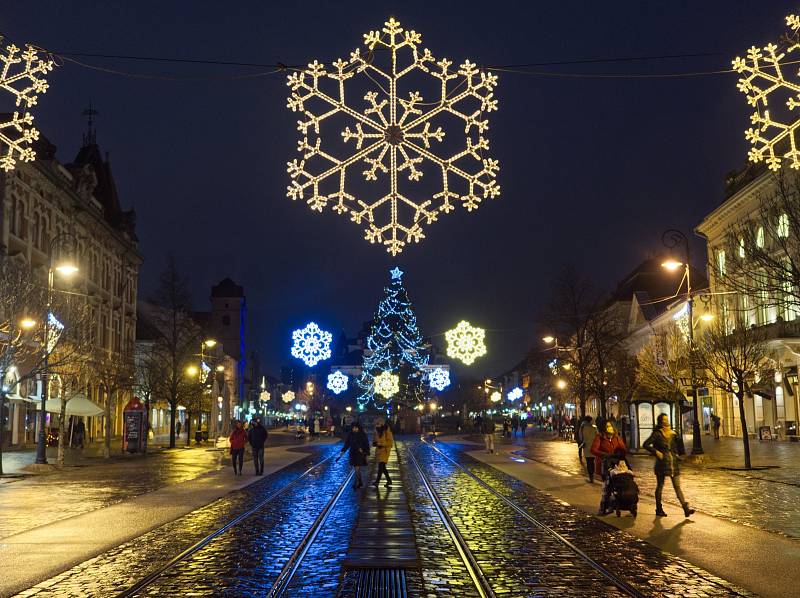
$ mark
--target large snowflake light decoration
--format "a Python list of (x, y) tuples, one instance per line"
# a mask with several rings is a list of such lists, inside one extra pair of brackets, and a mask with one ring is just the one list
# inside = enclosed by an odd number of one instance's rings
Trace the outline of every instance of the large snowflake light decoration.
[(308, 367), (314, 367), (318, 362), (331, 358), (331, 352), (330, 345), (332, 341), (332, 337), (331, 333), (323, 330), (314, 322), (310, 322), (305, 328), (296, 330), (292, 333), (293, 345), (291, 349), (291, 355), (296, 358), (302, 360)]
[(391, 398), (399, 392), (399, 376), (387, 371), (385, 371), (374, 378), (374, 392), (379, 395), (387, 399)]
[(467, 365), (471, 365), (477, 358), (486, 354), (487, 350), (484, 342), (485, 332), (482, 328), (474, 327), (466, 321), (461, 321), (455, 328), (448, 331), (445, 334), (447, 345), (447, 355), (451, 358), (460, 360)]
[(786, 22), (790, 29), (780, 46), (770, 43), (762, 48), (753, 46), (748, 50), (745, 58), (737, 57), (732, 62), (733, 70), (742, 75), (736, 87), (747, 96), (747, 102), (756, 109), (751, 116), (752, 127), (746, 131), (745, 136), (752, 146), (748, 154), (749, 160), (756, 163), (766, 161), (769, 170), (780, 170), (783, 160), (788, 161), (791, 168), (800, 170), (800, 156), (797, 134), (800, 123), (800, 75), (796, 64), (800, 57), (800, 15), (788, 15)]
[(438, 367), (431, 370), (428, 376), (429, 384), (433, 389), (441, 391), (451, 384), (449, 371), (440, 367)]
[[(457, 69), (449, 59), (436, 60), (428, 49), (421, 49), (422, 36), (417, 32), (403, 29), (398, 21), (390, 17), (381, 30), (364, 34), (365, 51), (356, 48), (347, 60), (338, 59), (328, 68), (315, 60), (303, 70), (289, 75), (287, 84), (291, 89), (287, 107), (302, 114), (297, 126), (302, 136), (297, 147), (302, 156), (287, 163), (291, 180), (287, 194), (291, 199), (304, 199), (313, 211), (321, 211), (328, 206), (340, 214), (348, 214), (353, 222), (366, 225), (365, 238), (372, 243), (381, 243), (393, 255), (400, 253), (408, 242), (424, 239), (422, 226), (453, 210), (459, 202), (470, 212), (485, 198), (496, 198), (501, 190), (495, 179), (499, 166), (498, 161), (484, 156), (490, 145), (484, 135), (490, 125), (484, 115), (498, 108), (493, 92), (498, 77), (465, 60)], [(321, 129), (331, 117), (343, 117), (349, 124), (337, 127), (344, 149), (338, 154), (322, 141)], [(399, 178), (418, 184), (426, 173), (440, 181), (436, 191), (417, 200), (411, 190), (400, 189)], [(357, 74), (369, 85), (360, 108), (351, 107), (345, 94), (347, 81), (350, 93)], [(466, 135), (466, 141), (445, 145), (444, 119), (457, 122)], [(359, 190), (352, 187), (352, 169), (360, 170)], [(430, 85), (434, 97), (424, 97), (418, 88)], [(389, 63), (383, 70), (377, 64), (384, 55)], [(381, 184), (381, 191), (375, 191), (373, 183)]]
[(293, 402), (295, 399), (295, 395), (294, 391), (290, 390), (288, 390), (282, 394), (282, 401), (287, 404)]
[(338, 395), (347, 390), (349, 377), (338, 370), (333, 373), (328, 375), (327, 382), (327, 388)]
[[(27, 162), (35, 159), (35, 152), (30, 145), (39, 138), (39, 132), (33, 126), (33, 116), (28, 110), (37, 103), (38, 95), (46, 92), (49, 86), (44, 76), (54, 68), (54, 62), (50, 57), (40, 59), (36, 50), (30, 45), (23, 51), (12, 43), (0, 48), (0, 89), (10, 94), (14, 100), (15, 106), (22, 110), (16, 110), (0, 122), (0, 168), (6, 171), (14, 170), (17, 160)], [(3, 39), (0, 35), (0, 45)]]
[(512, 390), (508, 392), (507, 396), (509, 401), (513, 402), (523, 397), (524, 392), (520, 387), (516, 387), (512, 389)]

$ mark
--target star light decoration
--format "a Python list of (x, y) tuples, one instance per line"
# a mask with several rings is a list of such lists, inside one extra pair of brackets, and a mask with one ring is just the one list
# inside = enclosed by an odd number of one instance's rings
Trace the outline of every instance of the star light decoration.
[(523, 391), (520, 387), (516, 387), (510, 391), (507, 395), (508, 399), (513, 402), (523, 397)]
[(302, 360), (308, 367), (314, 367), (318, 362), (331, 358), (331, 352), (330, 345), (332, 341), (332, 337), (331, 333), (323, 330), (314, 322), (310, 322), (305, 328), (296, 330), (292, 333), (293, 345), (291, 349), (291, 355), (296, 358)]
[(387, 371), (385, 371), (374, 378), (374, 392), (379, 395), (387, 399), (391, 398), (399, 392), (399, 376)]
[(487, 350), (484, 342), (485, 334), (484, 328), (474, 327), (467, 321), (461, 321), (455, 328), (448, 331), (445, 334), (447, 345), (447, 353), (448, 357), (462, 361), (465, 365), (471, 365), (477, 358), (486, 354)]
[(282, 394), (282, 401), (287, 404), (293, 402), (295, 399), (295, 395), (294, 391), (290, 390), (288, 390)]
[[(0, 122), (0, 167), (5, 171), (12, 171), (18, 161), (29, 162), (35, 158), (35, 152), (30, 144), (39, 138), (39, 131), (32, 126), (34, 118), (28, 110), (37, 103), (38, 95), (47, 92), (48, 84), (45, 77), (54, 67), (54, 62), (49, 56), (40, 60), (37, 50), (29, 44), (23, 52), (15, 44), (7, 44), (0, 49), (0, 89), (10, 94), (14, 100), (15, 106), (22, 110), (16, 110)], [(0, 44), (4, 38), (0, 36)]]
[[(417, 242), (424, 238), (422, 225), (434, 223), (441, 214), (448, 214), (458, 202), (469, 211), (476, 209), (483, 199), (497, 197), (501, 190), (495, 179), (499, 166), (498, 161), (484, 156), (490, 145), (484, 135), (489, 126), (486, 114), (496, 110), (498, 102), (493, 93), (498, 78), (467, 60), (456, 69), (448, 59), (436, 60), (429, 50), (421, 48), (422, 36), (414, 30), (404, 30), (396, 19), (390, 17), (382, 29), (363, 35), (367, 51), (353, 50), (348, 60), (338, 59), (328, 68), (315, 60), (303, 70), (289, 75), (287, 84), (291, 89), (287, 106), (302, 115), (297, 127), (301, 135), (298, 147), (301, 157), (288, 163), (288, 171), (292, 180), (287, 189), (288, 198), (305, 200), (311, 209), (320, 212), (329, 205), (337, 214), (348, 214), (353, 222), (366, 225), (365, 238), (371, 243), (380, 243), (393, 255), (400, 253), (408, 242)], [(333, 116), (344, 117), (350, 124), (338, 130), (349, 155), (338, 157), (323, 142), (319, 126)], [(439, 180), (436, 192), (423, 194), (419, 200), (400, 188), (399, 180), (402, 176), (412, 183), (419, 183), (427, 165)], [(443, 117), (463, 125), (465, 140), (454, 153), (440, 155), (445, 134), (441, 125)], [(345, 95), (346, 83), (357, 75), (368, 78), (375, 89), (367, 92), (360, 107), (351, 107)], [(347, 173), (380, 184), (381, 191), (358, 193), (347, 181)], [(425, 99), (420, 91), (405, 88), (414, 86), (421, 76), (437, 87), (436, 97)], [(375, 56), (388, 56), (390, 64), (383, 70), (375, 65)]]
[(449, 371), (443, 368), (433, 368), (429, 374), (429, 385), (436, 390), (441, 391), (451, 384)]
[(333, 373), (328, 375), (327, 384), (328, 389), (338, 395), (347, 390), (349, 377), (338, 370)]
[[(788, 161), (791, 168), (800, 170), (800, 151), (798, 147), (797, 131), (800, 126), (798, 115), (800, 107), (800, 78), (796, 63), (800, 58), (800, 15), (788, 15), (785, 20), (790, 29), (779, 45), (771, 43), (762, 48), (754, 46), (748, 50), (745, 58), (737, 57), (732, 61), (733, 70), (742, 75), (736, 87), (747, 96), (748, 103), (755, 108), (751, 118), (752, 127), (745, 132), (745, 138), (753, 145), (748, 153), (749, 160), (756, 163), (765, 161), (770, 171), (780, 170), (783, 160)], [(778, 100), (770, 105), (769, 99)], [(788, 75), (784, 72), (788, 67)], [(777, 114), (770, 109), (776, 109)]]

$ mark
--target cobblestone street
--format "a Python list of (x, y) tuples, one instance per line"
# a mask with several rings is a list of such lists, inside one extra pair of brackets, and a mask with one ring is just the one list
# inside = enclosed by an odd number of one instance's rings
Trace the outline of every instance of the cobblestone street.
[[(499, 596), (619, 596), (620, 584), (643, 596), (747, 596), (753, 594), (607, 524), (464, 453), (476, 447), (447, 442), (433, 445), (409, 437), (397, 443), (402, 482), (408, 499), (421, 569), (406, 572), (411, 596), (479, 596), (459, 546), (455, 544), (436, 508), (446, 511), (493, 592)], [(326, 597), (354, 595), (358, 572), (346, 573), (343, 562), (358, 515), (360, 492), (376, 492), (370, 485), (358, 492), (343, 488), (340, 501), (332, 502), (351, 470), (346, 460), (333, 461), (341, 446), (316, 444), (304, 449), (308, 455), (276, 472), (121, 545), (100, 554), (22, 592), (17, 596), (104, 596), (120, 594), (150, 574), (157, 574), (145, 588), (125, 595), (154, 596), (263, 596), (292, 562), (317, 521), (321, 521), (318, 533), (297, 560), (284, 595)], [(226, 528), (171, 567), (161, 571), (172, 559), (222, 527)], [(551, 451), (568, 458), (560, 443), (534, 441), (529, 450)], [(423, 475), (434, 491), (436, 500), (425, 490)], [(320, 520), (328, 505), (332, 505), (328, 517)], [(421, 469), (412, 468), (412, 453)], [(500, 495), (517, 506), (515, 511)]]
[[(734, 439), (724, 439), (716, 445), (713, 439), (705, 437), (704, 442), (707, 452), (705, 464), (693, 465), (685, 461), (681, 471), (681, 482), (685, 495), (694, 508), (709, 514), (800, 540), (800, 511), (796, 508), (800, 501), (800, 443), (753, 443), (754, 464), (778, 466), (770, 469), (750, 471), (729, 471), (722, 467), (741, 467), (741, 441)], [(575, 443), (552, 440), (550, 434), (534, 433), (525, 438), (498, 440), (498, 446), (512, 445), (519, 455), (560, 469), (576, 476), (583, 476), (585, 472), (577, 458), (577, 447)], [(655, 477), (652, 473), (653, 461), (647, 453), (634, 455), (631, 460), (637, 475), (636, 480), (641, 493), (653, 495), (655, 488)], [(664, 491), (664, 501), (677, 505), (674, 494)]]

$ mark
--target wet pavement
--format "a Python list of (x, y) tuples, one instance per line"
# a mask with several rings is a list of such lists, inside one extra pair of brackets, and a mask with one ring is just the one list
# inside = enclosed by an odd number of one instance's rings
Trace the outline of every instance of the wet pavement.
[[(305, 469), (338, 452), (340, 445), (308, 447), (309, 456), (269, 476), (81, 564), (18, 595), (22, 596), (113, 596), (160, 567), (210, 533), (280, 489), (289, 489), (239, 524), (227, 530), (137, 594), (144, 596), (264, 596), (314, 521), (350, 472), (346, 460), (325, 462), (308, 477), (289, 486)], [(412, 450), (498, 596), (619, 596), (620, 591), (560, 540), (518, 513), (429, 446), (409, 437), (398, 442), (398, 457), (421, 566), (408, 574), (410, 596), (478, 596), (468, 572), (409, 459)], [(538, 520), (554, 529), (600, 564), (648, 596), (732, 596), (749, 594), (677, 557), (668, 554), (462, 453), (475, 447), (441, 443), (438, 447)], [(356, 575), (344, 572), (342, 566), (358, 513), (359, 494), (347, 488), (293, 577), (287, 596), (351, 596)], [(361, 492), (375, 492), (370, 485)]]
[[(692, 507), (707, 514), (800, 540), (800, 444), (772, 442), (754, 446), (754, 464), (773, 465), (777, 468), (754, 471), (730, 471), (721, 468), (740, 466), (741, 443), (733, 439), (724, 439), (715, 444), (713, 439), (704, 437), (704, 445), (708, 451), (705, 463), (701, 465), (683, 464), (681, 471), (681, 487)], [(508, 444), (517, 446), (521, 456), (546, 464), (577, 476), (584, 476), (585, 472), (577, 458), (577, 447), (575, 443), (553, 440), (546, 434), (530, 434), (524, 439), (497, 439), (498, 447)], [(655, 495), (655, 477), (652, 472), (653, 459), (645, 454), (632, 456), (631, 462), (641, 494)], [(665, 502), (679, 505), (671, 488), (667, 483), (663, 494)], [(599, 504), (599, 483), (596, 490)]]

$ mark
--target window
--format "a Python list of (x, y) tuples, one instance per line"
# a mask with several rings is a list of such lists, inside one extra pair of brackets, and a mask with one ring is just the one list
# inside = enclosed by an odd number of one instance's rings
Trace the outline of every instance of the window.
[(717, 250), (717, 259), (718, 271), (720, 276), (725, 276), (726, 272), (726, 255), (724, 250)]
[(41, 223), (41, 219), (40, 214), (37, 212), (35, 212), (33, 220), (32, 243), (34, 248), (39, 249), (40, 247), (40, 239)]
[(787, 213), (783, 213), (779, 216), (778, 220), (776, 233), (779, 238), (788, 238), (789, 234), (789, 221)]
[(756, 244), (758, 248), (763, 248), (765, 245), (765, 235), (763, 226), (759, 226), (756, 233)]
[[(782, 316), (785, 321), (794, 321), (798, 316), (797, 307), (795, 303), (796, 299), (795, 290), (791, 279), (786, 275), (781, 281), (781, 287), (784, 295), (782, 303)], [(792, 269), (789, 257), (784, 258), (784, 266), (787, 272), (791, 272)]]
[(739, 237), (739, 245), (738, 252), (739, 258), (744, 259), (746, 255), (745, 246), (745, 242), (743, 237)]

